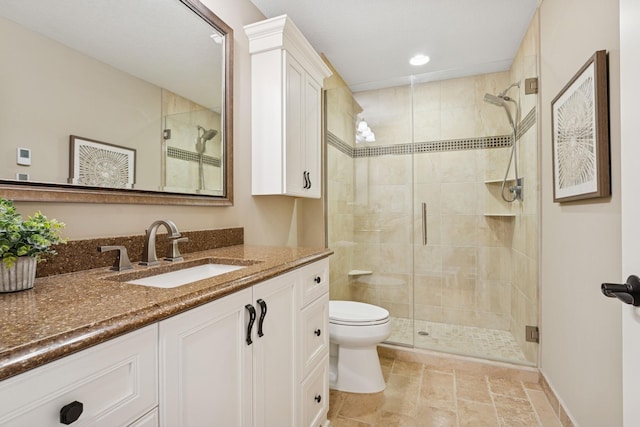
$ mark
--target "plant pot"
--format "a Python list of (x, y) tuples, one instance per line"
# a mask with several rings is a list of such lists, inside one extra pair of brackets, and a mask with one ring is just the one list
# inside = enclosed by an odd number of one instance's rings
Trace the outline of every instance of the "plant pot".
[(13, 292), (20, 291), (33, 288), (36, 272), (37, 259), (33, 257), (19, 257), (16, 262), (12, 267), (8, 268), (5, 266), (4, 262), (0, 261), (0, 293)]

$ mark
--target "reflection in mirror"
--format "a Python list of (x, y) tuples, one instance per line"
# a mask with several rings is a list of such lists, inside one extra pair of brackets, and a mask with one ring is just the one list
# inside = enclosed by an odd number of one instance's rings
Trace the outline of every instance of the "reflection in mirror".
[[(0, 54), (8, 59), (0, 69), (0, 188), (5, 197), (26, 200), (224, 205), (232, 203), (232, 118), (231, 110), (232, 30), (197, 0), (115, 0), (107, 2), (100, 0), (3, 0), (0, 4)], [(15, 157), (21, 148), (31, 150), (31, 165), (20, 164)], [(91, 180), (79, 178), (83, 172), (90, 174)]]

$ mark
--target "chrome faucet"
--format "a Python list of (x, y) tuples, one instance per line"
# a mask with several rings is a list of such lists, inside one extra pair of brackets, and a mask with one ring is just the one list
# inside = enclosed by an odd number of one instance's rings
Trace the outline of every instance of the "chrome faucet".
[(159, 263), (156, 252), (156, 237), (158, 228), (162, 225), (167, 229), (168, 237), (173, 239), (178, 238), (181, 236), (174, 222), (170, 220), (159, 220), (152, 223), (146, 231), (145, 243), (141, 262), (138, 264), (147, 266), (158, 265)]

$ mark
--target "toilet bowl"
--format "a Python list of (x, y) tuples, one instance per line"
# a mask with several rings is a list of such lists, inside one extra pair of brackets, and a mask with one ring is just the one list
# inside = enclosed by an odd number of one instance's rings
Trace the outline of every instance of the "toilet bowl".
[(336, 390), (357, 393), (372, 393), (384, 391), (385, 385), (376, 348), (376, 346), (391, 335), (391, 326), (388, 311), (375, 305), (350, 301), (329, 301), (330, 360), (330, 388)]

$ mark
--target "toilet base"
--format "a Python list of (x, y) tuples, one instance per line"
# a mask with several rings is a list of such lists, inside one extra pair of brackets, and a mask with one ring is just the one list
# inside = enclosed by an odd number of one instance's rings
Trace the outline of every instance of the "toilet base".
[(343, 345), (337, 345), (337, 355), (331, 355), (330, 362), (330, 388), (335, 390), (354, 393), (374, 393), (383, 391), (386, 386), (382, 373), (376, 347), (376, 345), (362, 347), (350, 348)]

